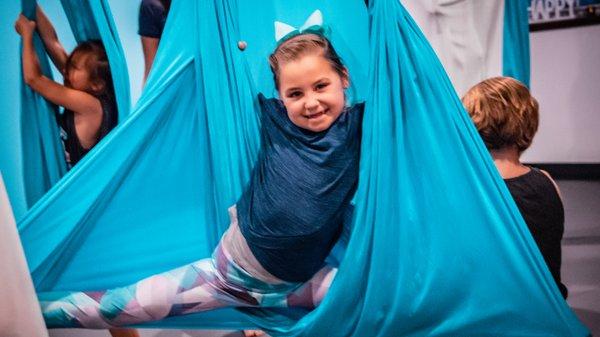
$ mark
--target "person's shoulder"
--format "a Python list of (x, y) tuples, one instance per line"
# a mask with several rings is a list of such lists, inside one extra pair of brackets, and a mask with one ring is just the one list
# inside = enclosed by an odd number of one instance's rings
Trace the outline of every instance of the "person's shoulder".
[(263, 124), (263, 128), (274, 123), (278, 125), (285, 125), (289, 119), (287, 117), (287, 111), (281, 100), (277, 98), (268, 98), (261, 93), (259, 93), (257, 97), (258, 98), (260, 119)]
[(260, 101), (272, 100), (276, 100), (276, 98), (269, 98), (265, 96), (262, 92), (259, 92), (257, 96)]
[(355, 103), (350, 107), (353, 108), (363, 110), (364, 110), (365, 106), (365, 102), (364, 101), (360, 101)]
[(547, 171), (540, 169), (536, 169), (540, 172), (545, 176), (546, 176), (549, 181), (551, 182), (560, 198), (562, 199), (562, 196), (559, 188), (557, 183), (556, 182)]
[(363, 102), (357, 102), (352, 105), (346, 109), (346, 115), (347, 113), (349, 119), (358, 123), (362, 122), (363, 116), (364, 115), (365, 103)]
[(263, 110), (268, 109), (281, 110), (285, 110), (283, 103), (280, 99), (276, 98), (268, 98), (261, 93), (257, 95), (259, 104)]
[(259, 103), (263, 103), (267, 100), (269, 99), (262, 93), (260, 91), (257, 96)]
[(357, 102), (348, 107), (346, 111), (350, 113), (358, 114), (362, 115), (364, 112), (365, 106), (365, 102)]

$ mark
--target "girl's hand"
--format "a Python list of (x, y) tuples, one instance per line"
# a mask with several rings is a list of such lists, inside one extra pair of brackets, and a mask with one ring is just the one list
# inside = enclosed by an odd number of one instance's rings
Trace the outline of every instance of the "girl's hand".
[(15, 23), (15, 29), (19, 35), (23, 37), (30, 36), (32, 36), (34, 31), (35, 31), (36, 25), (35, 21), (29, 20), (23, 15), (21, 13)]

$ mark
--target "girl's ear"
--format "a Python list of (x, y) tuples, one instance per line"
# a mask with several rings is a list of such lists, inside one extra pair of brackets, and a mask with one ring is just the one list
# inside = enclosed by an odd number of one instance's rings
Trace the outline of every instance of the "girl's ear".
[(343, 71), (342, 82), (343, 88), (345, 89), (349, 88), (350, 84), (349, 73), (347, 69), (347, 68), (344, 67)]
[(95, 81), (91, 83), (91, 88), (94, 93), (100, 93), (104, 90), (105, 86), (105, 83), (102, 81)]

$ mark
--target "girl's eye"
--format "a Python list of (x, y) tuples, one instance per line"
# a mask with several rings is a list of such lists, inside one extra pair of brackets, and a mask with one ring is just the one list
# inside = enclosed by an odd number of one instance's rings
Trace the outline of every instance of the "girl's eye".
[(328, 83), (320, 83), (316, 85), (316, 89), (319, 90), (326, 88), (328, 85)]
[(290, 93), (289, 92), (288, 97), (292, 98), (296, 98), (301, 96), (301, 92), (299, 91), (294, 91)]

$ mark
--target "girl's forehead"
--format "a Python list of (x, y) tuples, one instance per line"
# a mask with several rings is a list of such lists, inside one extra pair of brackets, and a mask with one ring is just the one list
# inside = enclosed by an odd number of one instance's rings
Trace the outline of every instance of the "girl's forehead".
[(326, 72), (334, 69), (329, 61), (323, 56), (319, 54), (315, 54), (311, 53), (300, 56), (294, 59), (288, 61), (282, 64), (280, 68), (282, 73), (285, 72), (300, 72), (300, 76), (304, 71), (319, 72)]
[(280, 77), (281, 81), (303, 79), (308, 79), (314, 77), (319, 77), (323, 76), (327, 77), (336, 76), (337, 74), (329, 61), (324, 57), (320, 55), (307, 55), (294, 60), (292, 60), (285, 63), (280, 67)]

